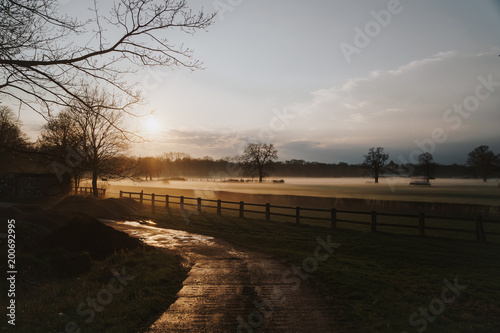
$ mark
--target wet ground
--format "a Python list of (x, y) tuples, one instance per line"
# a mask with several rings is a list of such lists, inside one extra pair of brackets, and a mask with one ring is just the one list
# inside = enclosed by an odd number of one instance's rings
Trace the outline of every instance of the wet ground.
[(238, 251), (229, 245), (210, 237), (199, 235), (177, 230), (158, 228), (152, 223), (122, 222), (111, 222), (106, 223), (139, 239), (150, 245), (171, 250), (179, 254), (190, 268), (189, 274), (177, 296), (177, 301), (148, 329), (149, 333), (168, 332), (337, 332), (336, 323), (338, 323), (334, 309), (311, 287), (306, 278), (294, 272), (292, 266), (286, 262), (260, 253)]

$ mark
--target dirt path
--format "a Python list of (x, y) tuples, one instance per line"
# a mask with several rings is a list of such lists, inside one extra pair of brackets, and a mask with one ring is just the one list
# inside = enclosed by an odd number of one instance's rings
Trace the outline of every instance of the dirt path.
[(336, 332), (336, 320), (333, 308), (314, 290), (292, 273), (292, 267), (284, 261), (278, 260), (263, 254), (237, 251), (227, 244), (206, 236), (192, 234), (182, 231), (159, 228), (134, 222), (108, 222), (108, 224), (135, 237), (141, 238), (147, 244), (172, 250), (181, 255), (191, 268), (176, 301), (149, 329), (149, 333), (168, 332)]

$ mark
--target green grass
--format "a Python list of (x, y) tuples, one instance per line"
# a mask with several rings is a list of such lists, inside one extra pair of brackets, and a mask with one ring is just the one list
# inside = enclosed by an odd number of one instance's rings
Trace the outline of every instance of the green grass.
[(182, 215), (176, 207), (167, 211), (158, 209), (154, 216), (145, 210), (138, 218), (150, 218), (160, 226), (213, 236), (228, 241), (238, 248), (260, 251), (285, 259), (291, 263), (300, 265), (305, 258), (312, 256), (317, 245), (317, 238), (331, 236), (332, 241), (342, 244), (327, 261), (322, 262), (309, 280), (314, 282), (322, 294), (338, 306), (362, 332), (415, 332), (423, 325), (411, 326), (408, 317), (421, 308), (427, 308), (434, 299), (439, 298), (444, 287), (444, 279), (451, 281), (458, 277), (459, 284), (468, 286), (454, 302), (445, 305), (444, 312), (428, 323), (427, 332), (500, 332), (500, 284), (497, 279), (500, 274), (500, 244), (492, 243), (483, 244), (463, 239), (429, 238), (399, 234), (371, 233), (356, 230), (340, 229), (335, 231), (323, 224), (298, 225), (277, 220), (267, 222), (261, 219), (239, 218), (232, 215), (219, 217), (212, 213), (188, 213), (188, 217)]
[[(83, 332), (114, 332), (118, 333), (135, 332), (148, 328), (175, 300), (175, 296), (186, 276), (186, 271), (180, 267), (178, 259), (173, 255), (162, 250), (138, 249), (129, 252), (117, 253), (101, 261), (93, 260), (90, 269), (86, 273), (64, 278), (50, 277), (41, 278), (35, 274), (43, 268), (43, 263), (39, 263), (40, 259), (29, 255), (20, 256), (18, 266), (22, 267), (18, 275), (16, 301), (17, 307), (16, 332), (76, 332), (76, 326)], [(125, 272), (131, 279), (121, 284), (114, 276), (112, 270), (121, 274)], [(99, 308), (94, 311), (87, 304), (87, 298), (100, 300)], [(112, 288), (115, 293), (111, 292), (109, 284), (113, 278)], [(81, 304), (81, 315), (76, 311)], [(0, 327), (7, 325), (4, 319)]]

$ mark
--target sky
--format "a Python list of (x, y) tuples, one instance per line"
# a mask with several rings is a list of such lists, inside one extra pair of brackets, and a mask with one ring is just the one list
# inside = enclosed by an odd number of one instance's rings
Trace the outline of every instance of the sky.
[[(370, 147), (383, 147), (395, 163), (416, 162), (420, 152), (431, 152), (438, 164), (465, 163), (468, 152), (480, 145), (488, 145), (496, 154), (500, 152), (500, 1), (432, 0), (299, 1), (295, 0), (187, 0), (193, 8), (219, 12), (212, 26), (193, 35), (172, 32), (172, 40), (194, 49), (194, 58), (203, 62), (204, 69), (192, 72), (186, 69), (141, 70), (134, 76), (147, 98), (146, 111), (154, 110), (154, 115), (129, 123), (149, 140), (131, 149), (135, 155), (152, 156), (172, 151), (188, 153), (195, 157), (211, 156), (217, 158), (241, 154), (245, 145), (252, 142), (274, 143), (280, 160), (297, 159), (333, 163), (360, 163)], [(43, 118), (26, 109), (21, 115), (25, 131), (34, 137), (43, 122)], [(85, 1), (61, 0), (61, 7), (69, 13), (82, 11), (88, 5)]]

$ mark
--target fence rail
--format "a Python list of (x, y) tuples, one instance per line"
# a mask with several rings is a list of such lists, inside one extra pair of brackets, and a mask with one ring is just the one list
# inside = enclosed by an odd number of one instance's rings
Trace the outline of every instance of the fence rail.
[[(199, 212), (204, 208), (215, 209), (218, 216), (222, 215), (222, 210), (238, 212), (240, 218), (245, 218), (245, 213), (264, 214), (266, 221), (270, 221), (272, 216), (277, 216), (295, 219), (296, 224), (301, 224), (302, 220), (309, 220), (330, 222), (331, 227), (335, 229), (338, 223), (344, 223), (370, 226), (371, 232), (376, 233), (378, 227), (389, 227), (418, 229), (418, 234), (422, 237), (426, 236), (426, 230), (444, 231), (476, 234), (476, 240), (480, 242), (486, 242), (486, 235), (493, 235), (500, 236), (500, 220), (484, 219), (482, 215), (468, 218), (463, 216), (458, 217), (427, 215), (423, 213), (415, 214), (391, 213), (372, 211), (362, 211), (331, 209), (320, 209), (304, 207), (297, 207), (266, 204), (250, 203), (231, 201), (197, 198), (184, 196), (162, 195), (152, 193), (120, 191), (120, 198), (126, 197), (138, 200), (141, 204), (147, 201), (151, 202), (152, 214), (160, 204), (167, 209), (172, 205), (178, 205), (180, 209), (184, 210), (186, 206), (193, 207)], [(450, 228), (427, 225), (430, 220), (471, 222), (471, 229)], [(414, 224), (382, 223), (378, 221), (378, 217), (402, 217), (416, 220)], [(356, 219), (338, 218), (338, 214), (345, 214), (368, 218), (367, 222)], [(491, 225), (499, 225), (498, 232), (491, 231), (485, 232), (484, 224)], [(313, 213), (327, 213), (328, 217), (320, 216), (303, 215), (308, 212)], [(259, 207), (265, 210), (248, 209), (244, 207)], [(216, 203), (216, 205), (204, 204), (202, 203)], [(289, 213), (282, 212), (287, 210)]]
[[(77, 187), (79, 188), (75, 188), (75, 195), (79, 195), (92, 196), (93, 194), (93, 188), (91, 187)], [(102, 188), (98, 188), (98, 197), (103, 198), (104, 198), (106, 193), (106, 189)]]

